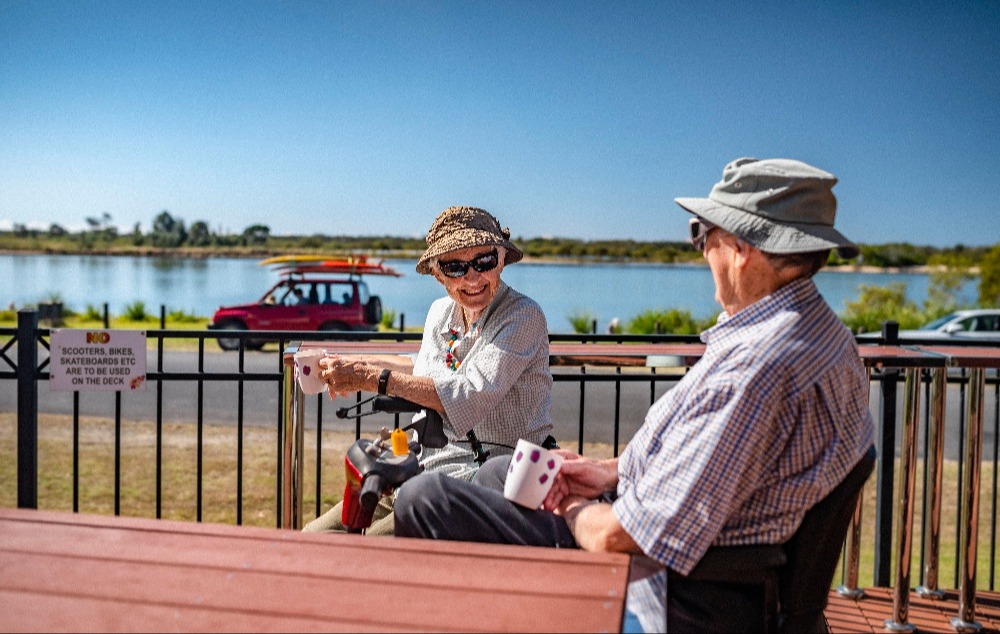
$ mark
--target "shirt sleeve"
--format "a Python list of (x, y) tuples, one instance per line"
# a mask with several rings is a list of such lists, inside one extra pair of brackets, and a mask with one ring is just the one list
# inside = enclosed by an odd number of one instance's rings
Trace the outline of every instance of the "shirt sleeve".
[(548, 337), (544, 317), (535, 303), (523, 300), (516, 309), (497, 316), (499, 323), (490, 325), (489, 329), (473, 347), (457, 372), (446, 376), (435, 376), (435, 387), (454, 432), (460, 436), (472, 429), (500, 404), (504, 397), (523, 376), (532, 363), (538, 363), (541, 357), (548, 363)]
[(645, 472), (633, 482), (625, 481), (613, 508), (623, 527), (647, 555), (683, 574), (690, 572), (719, 533), (731, 514), (752, 493), (743, 483), (767, 477), (758, 458), (778, 449), (772, 445), (781, 434), (777, 427), (778, 413), (785, 391), (780, 372), (766, 366), (752, 366), (737, 354), (720, 363), (702, 385), (676, 404), (678, 409), (670, 413), (651, 408), (649, 416), (665, 416), (671, 419), (663, 435), (650, 441), (662, 445), (650, 454)]

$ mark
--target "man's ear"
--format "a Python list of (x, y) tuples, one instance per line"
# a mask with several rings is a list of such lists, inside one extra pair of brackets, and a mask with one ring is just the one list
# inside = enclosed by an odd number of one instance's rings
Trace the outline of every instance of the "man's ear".
[(740, 268), (745, 268), (752, 260), (755, 253), (759, 254), (759, 251), (741, 239), (737, 238), (735, 241), (734, 256), (736, 266)]

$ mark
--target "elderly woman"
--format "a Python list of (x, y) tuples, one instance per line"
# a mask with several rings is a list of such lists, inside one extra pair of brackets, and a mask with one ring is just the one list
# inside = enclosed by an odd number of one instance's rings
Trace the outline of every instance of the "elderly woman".
[[(387, 355), (332, 355), (320, 361), (332, 397), (366, 390), (403, 398), (441, 413), (450, 444), (441, 449), (424, 449), (420, 460), (425, 470), (438, 471), (453, 477), (470, 480), (479, 467), (465, 438), (470, 430), (493, 456), (511, 452), (519, 437), (542, 445), (551, 431), (550, 417), (552, 380), (550, 369), (547, 325), (539, 304), (505, 284), (500, 277), (505, 266), (521, 260), (524, 254), (508, 240), (510, 235), (489, 212), (473, 207), (450, 207), (439, 215), (426, 236), (428, 247), (415, 267), (420, 274), (432, 274), (444, 287), (448, 296), (433, 302), (426, 318), (420, 350), (416, 358)], [(340, 504), (306, 526), (305, 531), (343, 530)], [(392, 534), (391, 498), (383, 499), (368, 534)]]

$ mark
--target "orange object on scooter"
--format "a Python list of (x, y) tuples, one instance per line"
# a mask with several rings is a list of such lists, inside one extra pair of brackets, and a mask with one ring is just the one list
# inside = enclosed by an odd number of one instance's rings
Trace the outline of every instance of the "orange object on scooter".
[(407, 455), (409, 452), (408, 438), (406, 432), (398, 428), (392, 430), (391, 437), (392, 451), (395, 456)]

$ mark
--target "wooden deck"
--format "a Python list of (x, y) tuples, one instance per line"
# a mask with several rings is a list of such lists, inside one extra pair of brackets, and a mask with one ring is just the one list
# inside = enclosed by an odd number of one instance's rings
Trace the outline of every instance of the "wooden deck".
[[(845, 598), (831, 591), (830, 601), (825, 613), (828, 626), (833, 634), (863, 632), (886, 633), (885, 622), (892, 616), (893, 608), (892, 590), (888, 588), (866, 589), (866, 597), (858, 601)], [(911, 592), (907, 621), (916, 626), (918, 632), (936, 632), (954, 634), (955, 630), (950, 624), (950, 620), (958, 614), (958, 597), (956, 591), (947, 591), (943, 600), (931, 601)], [(1000, 632), (1000, 592), (978, 592), (976, 600), (976, 620), (983, 628), (981, 632)]]
[[(375, 539), (349, 535), (309, 535), (293, 531), (0, 508), (0, 631), (619, 631), (629, 566), (625, 555), (601, 555), (579, 551), (396, 539)], [(831, 633), (883, 632), (893, 609), (890, 589), (874, 588), (859, 602), (832, 593), (826, 614)], [(942, 601), (930, 601), (911, 594), (908, 620), (922, 632), (955, 632), (948, 621), (957, 614), (957, 594), (952, 590)], [(979, 592), (976, 617), (985, 632), (1000, 632), (1000, 592)]]
[(351, 535), (310, 535), (294, 531), (0, 508), (0, 631), (208, 631), (619, 631), (630, 564), (627, 555), (586, 553), (581, 551), (400, 539), (377, 539)]

